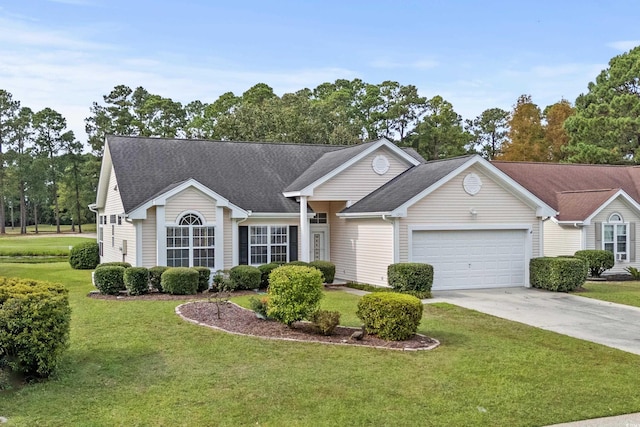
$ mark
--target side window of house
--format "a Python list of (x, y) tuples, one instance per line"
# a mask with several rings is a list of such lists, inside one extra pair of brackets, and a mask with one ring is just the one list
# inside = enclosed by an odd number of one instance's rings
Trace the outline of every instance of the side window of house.
[(615, 257), (616, 261), (624, 261), (628, 260), (628, 239), (629, 235), (628, 230), (628, 223), (625, 223), (621, 214), (617, 213), (613, 213), (609, 217), (607, 222), (602, 224), (602, 249), (613, 252)]
[(115, 247), (115, 227), (113, 224), (111, 227), (111, 246), (114, 247)]

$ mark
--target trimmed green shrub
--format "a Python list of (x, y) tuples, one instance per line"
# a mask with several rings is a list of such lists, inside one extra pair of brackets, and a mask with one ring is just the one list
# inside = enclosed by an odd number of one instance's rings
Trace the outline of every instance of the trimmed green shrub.
[(94, 275), (94, 279), (95, 285), (101, 293), (109, 295), (116, 295), (121, 291), (126, 289), (124, 282), (124, 275), (125, 267), (119, 266), (104, 266), (100, 268), (96, 268)]
[(587, 261), (591, 277), (600, 277), (603, 272), (612, 268), (615, 264), (614, 254), (612, 252), (604, 250), (583, 250), (575, 252), (575, 256)]
[(199, 275), (197, 271), (188, 267), (173, 267), (166, 270), (161, 277), (161, 285), (164, 292), (176, 295), (182, 295), (197, 294)]
[(318, 329), (323, 335), (331, 335), (335, 329), (339, 325), (340, 319), (340, 312), (336, 311), (321, 310), (317, 310), (310, 316), (310, 320)]
[(100, 262), (99, 255), (99, 246), (97, 242), (83, 242), (72, 247), (69, 256), (69, 260), (70, 266), (74, 269), (95, 269)]
[(272, 271), (270, 277), (268, 315), (272, 318), (288, 325), (305, 318), (318, 309), (323, 293), (322, 273), (318, 270), (311, 267), (286, 265)]
[(257, 289), (260, 287), (261, 281), (261, 271), (257, 267), (246, 265), (239, 265), (232, 268), (229, 273), (229, 277), (232, 283), (233, 289), (245, 290)]
[(170, 267), (164, 266), (156, 266), (149, 268), (149, 282), (152, 288), (156, 289), (157, 291), (162, 293), (163, 291), (161, 283), (161, 275)]
[(0, 366), (7, 366), (14, 371), (42, 377), (48, 377), (56, 367), (64, 351), (68, 347), (71, 315), (68, 298), (68, 291), (63, 285), (41, 281), (0, 277)]
[(273, 263), (264, 264), (259, 266), (258, 267), (261, 273), (261, 283), (260, 288), (264, 289), (268, 288), (269, 282), (269, 274), (275, 269), (281, 266), (281, 265), (282, 264), (273, 262)]
[(227, 292), (235, 290), (234, 285), (229, 277), (230, 273), (229, 270), (217, 270), (214, 275), (212, 281), (212, 285), (211, 292)]
[(431, 289), (433, 282), (433, 265), (422, 263), (396, 263), (388, 266), (387, 271), (388, 283), (396, 292), (407, 293), (422, 298), (431, 298)]
[(126, 262), (106, 262), (108, 263), (103, 263), (96, 266), (96, 269), (106, 267), (110, 267), (117, 266), (127, 268), (131, 268), (132, 266), (130, 263)]
[(292, 261), (285, 264), (283, 265), (296, 266), (306, 266), (306, 267), (310, 266), (310, 263), (302, 261)]
[(323, 276), (323, 282), (327, 284), (333, 283), (335, 275), (335, 265), (328, 261), (316, 260), (318, 261), (313, 261), (309, 263), (309, 265), (316, 268), (322, 272)]
[(359, 300), (356, 314), (363, 322), (368, 333), (376, 334), (379, 338), (396, 341), (408, 339), (415, 334), (422, 317), (423, 310), (423, 306), (421, 302), (417, 297), (410, 295), (388, 292), (382, 292), (380, 293), (373, 293), (365, 295)]
[(192, 268), (198, 272), (198, 285), (197, 292), (203, 292), (209, 289), (209, 279), (211, 275), (211, 270), (207, 267), (203, 267), (200, 266)]
[(586, 279), (587, 273), (585, 266), (586, 262), (582, 258), (555, 257), (539, 257), (530, 260), (530, 282), (533, 287), (551, 291), (566, 292), (572, 291), (583, 285)]
[(149, 270), (144, 267), (133, 267), (129, 268), (125, 268), (123, 276), (124, 283), (129, 295), (140, 295), (148, 293), (149, 289)]

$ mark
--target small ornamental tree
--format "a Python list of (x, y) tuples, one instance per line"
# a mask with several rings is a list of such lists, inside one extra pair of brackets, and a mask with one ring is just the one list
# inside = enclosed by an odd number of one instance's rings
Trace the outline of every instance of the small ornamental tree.
[(319, 308), (320, 301), (323, 296), (323, 277), (321, 272), (315, 268), (302, 266), (286, 265), (272, 271), (270, 275), (268, 316), (289, 326), (293, 323), (308, 317)]

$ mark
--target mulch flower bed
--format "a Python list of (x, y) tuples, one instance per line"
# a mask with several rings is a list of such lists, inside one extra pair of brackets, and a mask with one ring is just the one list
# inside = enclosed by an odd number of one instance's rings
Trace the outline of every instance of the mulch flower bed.
[(409, 340), (401, 341), (389, 341), (367, 334), (360, 340), (354, 339), (350, 336), (361, 328), (353, 328), (338, 326), (330, 336), (321, 335), (310, 322), (296, 322), (290, 327), (275, 321), (258, 319), (253, 311), (245, 309), (231, 302), (219, 303), (220, 311), (218, 316), (218, 306), (215, 302), (201, 301), (196, 301), (183, 304), (176, 308), (176, 313), (187, 321), (238, 335), (253, 336), (262, 338), (294, 341), (315, 342), (327, 344), (362, 346), (398, 350), (416, 351), (433, 349), (440, 344), (437, 340), (418, 334)]

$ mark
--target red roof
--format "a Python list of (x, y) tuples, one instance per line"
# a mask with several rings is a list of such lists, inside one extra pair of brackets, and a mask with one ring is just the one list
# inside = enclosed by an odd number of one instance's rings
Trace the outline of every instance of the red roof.
[(622, 190), (636, 202), (640, 203), (640, 167), (634, 166), (596, 165), (493, 161), (492, 164), (545, 202), (560, 213), (556, 218), (560, 221), (582, 221), (589, 216), (618, 191)]

